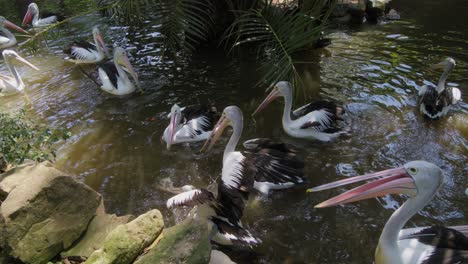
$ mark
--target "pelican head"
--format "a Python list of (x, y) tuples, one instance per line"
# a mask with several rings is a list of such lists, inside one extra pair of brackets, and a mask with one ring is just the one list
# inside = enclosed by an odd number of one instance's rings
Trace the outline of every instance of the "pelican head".
[(435, 194), (439, 187), (443, 184), (444, 178), (442, 171), (439, 167), (431, 163), (424, 161), (411, 161), (401, 167), (364, 175), (341, 180), (323, 185), (307, 190), (307, 192), (314, 192), (334, 188), (345, 185), (366, 180), (377, 179), (377, 180), (367, 183), (339, 195), (323, 202), (314, 207), (321, 208), (339, 205), (376, 197), (383, 196), (387, 194), (408, 194), (412, 199), (420, 195), (428, 201), (430, 197), (425, 196)]
[(5, 61), (11, 61), (11, 59), (14, 59), (25, 64), (26, 65), (34, 69), (39, 71), (39, 68), (38, 68), (19, 55), (14, 51), (12, 50), (5, 50), (2, 52), (3, 58), (4, 56)]
[(262, 110), (270, 103), (276, 99), (282, 96), (286, 98), (290, 99), (292, 92), (292, 86), (290, 82), (286, 81), (279, 81), (281, 82), (277, 82), (271, 89), (270, 93), (258, 107), (254, 112), (252, 115), (254, 115)]
[(447, 71), (451, 71), (456, 65), (456, 63), (454, 59), (450, 57), (447, 58), (441, 62), (434, 65), (430, 68), (437, 69), (445, 69)]
[(211, 149), (222, 134), (225, 128), (229, 126), (242, 130), (243, 121), (243, 117), (242, 112), (239, 107), (235, 106), (229, 106), (224, 109), (222, 114), (216, 125), (214, 127), (212, 131), (207, 140), (203, 146), (201, 152), (205, 149), (209, 142), (211, 142), (208, 147), (208, 150)]
[(168, 135), (164, 134), (165, 139), (167, 146), (168, 151), (173, 143), (175, 135), (178, 125), (179, 125), (182, 118), (182, 112), (180, 107), (176, 104), (175, 103), (171, 109), (170, 118), (170, 122), (168, 128)]
[(103, 38), (98, 27), (96, 25), (92, 30), (93, 38), (97, 44), (98, 44), (101, 46), (107, 57), (110, 57), (108, 48), (107, 47), (104, 42)]
[(130, 74), (137, 84), (139, 87), (139, 82), (138, 77), (131, 64), (127, 55), (127, 54), (124, 49), (120, 47), (116, 47), (114, 50), (114, 58), (115, 62), (119, 64), (124, 67), (125, 67), (126, 71)]
[(5, 17), (1, 16), (0, 17), (0, 27), (9, 28), (25, 34), (28, 34), (28, 32), (19, 27), (6, 19)]
[(30, 4), (29, 4), (28, 8), (23, 20), (22, 25), (25, 25), (29, 23), (35, 15), (39, 14), (39, 9), (36, 3), (32, 3)]

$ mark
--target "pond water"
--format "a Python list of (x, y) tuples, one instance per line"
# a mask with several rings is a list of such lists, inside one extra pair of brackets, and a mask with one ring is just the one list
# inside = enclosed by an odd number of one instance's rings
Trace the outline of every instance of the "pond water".
[[(304, 142), (289, 138), (281, 128), (282, 103), (276, 102), (253, 120), (250, 115), (265, 96), (263, 90), (255, 87), (255, 65), (233, 61), (221, 50), (204, 49), (189, 60), (161, 61), (161, 39), (156, 28), (148, 22), (143, 29), (121, 27), (97, 14), (81, 17), (68, 24), (47, 42), (48, 47), (33, 53), (26, 51), (22, 54), (42, 70), (37, 73), (20, 65), (33, 108), (27, 112), (52, 126), (68, 128), (73, 136), (59, 146), (57, 165), (61, 170), (78, 177), (94, 189), (103, 194), (107, 212), (119, 214), (138, 214), (153, 208), (161, 209), (169, 226), (175, 222), (174, 214), (165, 208), (165, 202), (173, 194), (161, 191), (161, 186), (168, 183), (178, 186), (189, 184), (205, 188), (221, 174), (223, 143), (218, 144), (213, 151), (204, 155), (197, 154), (200, 144), (191, 147), (179, 146), (167, 151), (160, 138), (168, 122), (165, 117), (173, 104), (187, 105), (199, 103), (211, 103), (218, 106), (237, 105), (244, 111), (244, 140), (256, 137), (272, 137), (298, 146), (306, 160), (306, 176), (310, 183), (303, 187), (274, 193), (267, 197), (252, 195), (242, 223), (264, 242), (256, 250), (258, 259), (245, 262), (282, 263), (372, 263), (374, 252), (381, 230), (387, 219), (404, 200), (400, 197), (386, 197), (328, 209), (313, 209), (314, 205), (341, 191), (327, 191), (315, 194), (305, 194), (306, 188), (354, 175), (401, 165), (408, 161), (422, 159), (435, 163), (445, 171), (446, 181), (438, 196), (408, 223), (408, 227), (439, 224), (446, 225), (467, 224), (468, 200), (464, 192), (468, 185), (468, 104), (461, 102), (444, 120), (426, 123), (416, 110), (416, 94), (421, 84), (437, 82), (441, 72), (429, 70), (428, 66), (450, 56), (458, 62), (448, 82), (460, 88), (465, 102), (468, 98), (468, 31), (464, 17), (468, 14), (468, 2), (461, 0), (439, 1), (408, 1), (398, 0), (393, 3), (402, 12), (402, 21), (378, 25), (365, 25), (355, 28), (336, 28), (331, 30), (332, 45), (322, 52), (309, 55), (316, 63), (304, 69), (304, 78), (308, 85), (308, 92), (298, 102), (321, 98), (334, 99), (346, 105), (350, 135), (332, 143)], [(101, 25), (107, 42), (128, 49), (146, 94), (115, 98), (103, 92), (74, 66), (63, 61), (62, 47), (76, 36), (89, 36), (92, 25)], [(20, 95), (0, 97), (0, 106), (8, 108), (20, 108), (24, 103)], [(10, 1), (1, 1), (14, 16), (10, 19), (20, 25), (20, 9)], [(95, 71), (95, 67), (86, 67), (86, 71)], [(0, 63), (0, 72), (6, 71)]]

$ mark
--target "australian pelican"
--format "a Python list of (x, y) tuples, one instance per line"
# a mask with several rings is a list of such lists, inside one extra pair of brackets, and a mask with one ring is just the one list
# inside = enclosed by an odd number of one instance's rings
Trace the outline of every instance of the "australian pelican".
[(271, 102), (280, 97), (284, 97), (285, 103), (282, 120), (283, 128), (288, 135), (298, 138), (313, 139), (317, 139), (323, 141), (329, 141), (339, 136), (344, 133), (338, 126), (337, 121), (342, 120), (343, 108), (337, 106), (335, 103), (326, 101), (319, 101), (307, 104), (295, 110), (292, 114), (296, 119), (295, 120), (291, 120), (292, 101), (292, 87), (290, 83), (285, 81), (279, 81), (272, 89), (272, 90), (265, 100), (260, 104), (253, 114), (254, 115), (262, 110)]
[(28, 66), (36, 70), (40, 70), (38, 68), (20, 56), (13, 50), (4, 50), (2, 53), (5, 63), (6, 67), (12, 76), (13, 77), (2, 75), (0, 73), (0, 92), (4, 93), (21, 92), (23, 91), (25, 86), (18, 72), (15, 67), (11, 64), (13, 59), (23, 63)]
[(55, 23), (58, 22), (58, 17), (57, 15), (53, 15), (43, 18), (39, 18), (39, 9), (37, 4), (35, 3), (31, 3), (28, 7), (27, 11), (23, 19), (22, 25), (27, 25), (32, 19), (32, 26), (35, 28), (45, 27)]
[(410, 197), (399, 209), (394, 212), (385, 225), (380, 237), (375, 254), (375, 264), (385, 264), (448, 263), (466, 263), (468, 259), (468, 226), (459, 226), (447, 228), (443, 227), (427, 227), (402, 229), (406, 222), (429, 202), (443, 183), (444, 179), (442, 170), (434, 164), (424, 161), (412, 161), (401, 167), (370, 174), (345, 179), (313, 188), (307, 192), (314, 192), (337, 187), (365, 180), (376, 179), (376, 180), (355, 188), (319, 204), (314, 207), (320, 208), (338, 205), (390, 194), (405, 194)]
[(170, 149), (171, 145), (188, 142), (194, 142), (206, 140), (210, 134), (217, 120), (219, 119), (220, 115), (215, 107), (199, 106), (190, 106), (181, 108), (176, 103), (171, 109), (171, 111), (169, 115), (170, 121), (164, 132), (162, 139), (166, 142), (168, 151)]
[(25, 34), (28, 34), (28, 32), (19, 27), (12, 23), (2, 16), (0, 16), (0, 30), (3, 34), (4, 35), (0, 35), (0, 49), (3, 49), (8, 48), (15, 45), (17, 41), (15, 37), (7, 28), (8, 27), (9, 28)]
[(195, 217), (202, 220), (208, 220), (212, 225), (215, 231), (211, 240), (219, 244), (226, 245), (231, 245), (240, 243), (250, 246), (260, 243), (260, 240), (256, 238), (247, 230), (242, 225), (241, 220), (244, 208), (253, 185), (253, 178), (249, 177), (245, 177), (241, 174), (223, 174), (218, 183), (218, 187), (217, 196), (206, 189), (192, 189), (174, 196), (167, 201), (167, 208), (171, 209), (177, 206), (197, 206)]
[(233, 132), (227, 145), (224, 151), (222, 175), (227, 178), (232, 178), (232, 175), (242, 175), (243, 178), (251, 176), (254, 180), (254, 188), (267, 195), (271, 189), (283, 189), (292, 187), (297, 184), (303, 183), (303, 172), (304, 164), (303, 160), (298, 157), (296, 152), (287, 145), (280, 143), (275, 143), (267, 139), (255, 139), (244, 142), (244, 146), (250, 151), (242, 152), (235, 150), (241, 136), (243, 128), (243, 116), (241, 110), (236, 106), (230, 106), (225, 108), (219, 120), (203, 147), (202, 152), (211, 140), (209, 148), (211, 148), (222, 134), (224, 129), (228, 126), (233, 127)]
[(108, 50), (103, 40), (102, 36), (98, 27), (94, 27), (92, 32), (94, 43), (89, 42), (84, 40), (75, 41), (62, 51), (69, 56), (64, 59), (71, 62), (77, 64), (89, 64), (101, 62), (103, 60), (107, 57), (110, 57)]
[(430, 119), (437, 119), (441, 117), (445, 116), (450, 109), (452, 105), (456, 104), (461, 98), (461, 92), (458, 88), (452, 87), (446, 87), (446, 81), (448, 76), (455, 66), (456, 65), (455, 60), (451, 58), (448, 58), (443, 61), (431, 67), (434, 68), (444, 68), (444, 71), (442, 75), (439, 80), (437, 87), (430, 85), (425, 85), (421, 87), (418, 93), (420, 97), (419, 104), (420, 102), (420, 112)]
[[(114, 50), (113, 62), (107, 62), (102, 64), (98, 66), (98, 71), (99, 77), (102, 83), (101, 89), (111, 94), (116, 95), (126, 95), (132, 93), (136, 90), (135, 86), (130, 80), (127, 74), (127, 71), (132, 77), (139, 88), (139, 84), (138, 77), (129, 61), (128, 57), (124, 49), (117, 46)], [(124, 66), (125, 68), (121, 67)]]

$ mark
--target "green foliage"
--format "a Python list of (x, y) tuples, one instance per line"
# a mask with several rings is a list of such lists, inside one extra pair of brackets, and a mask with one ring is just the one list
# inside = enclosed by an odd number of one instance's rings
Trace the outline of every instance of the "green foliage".
[(8, 163), (13, 164), (20, 164), (26, 159), (37, 161), (52, 160), (56, 157), (56, 150), (53, 146), (54, 143), (69, 138), (70, 133), (60, 129), (52, 129), (45, 126), (37, 124), (27, 117), (24, 110), (23, 110), (18, 113), (12, 114), (4, 113), (0, 112), (0, 154), (2, 152)]
[[(295, 59), (294, 55), (300, 51), (313, 46), (320, 38), (330, 11), (326, 0), (316, 0), (314, 6), (305, 13), (296, 9), (290, 9), (288, 5), (278, 5), (274, 4), (270, 1), (264, 4), (261, 10), (251, 9), (243, 12), (236, 19), (227, 32), (226, 43), (232, 43), (232, 48), (244, 45), (255, 48), (260, 66), (264, 73), (264, 75), (259, 84), (270, 84), (282, 80), (288, 80), (294, 83), (301, 81), (299, 74), (296, 68), (296, 64), (306, 62)], [(317, 16), (310, 16), (314, 14)]]

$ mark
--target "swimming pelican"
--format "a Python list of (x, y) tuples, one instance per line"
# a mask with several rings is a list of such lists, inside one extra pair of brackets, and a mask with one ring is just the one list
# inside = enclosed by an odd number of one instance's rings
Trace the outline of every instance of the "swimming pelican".
[(233, 127), (233, 132), (228, 143), (225, 148), (223, 158), (223, 166), (222, 173), (223, 177), (230, 178), (234, 175), (242, 175), (242, 177), (253, 177), (254, 181), (254, 188), (263, 193), (268, 194), (270, 190), (290, 188), (297, 184), (304, 183), (303, 174), (304, 162), (298, 157), (296, 152), (287, 145), (280, 143), (275, 143), (267, 139), (257, 139), (246, 141), (243, 145), (250, 151), (242, 152), (235, 150), (241, 136), (243, 128), (243, 116), (241, 110), (236, 106), (228, 106), (224, 110), (219, 120), (203, 147), (202, 152), (210, 141), (208, 149), (212, 148), (227, 126)]
[(164, 132), (162, 139), (166, 142), (168, 151), (172, 145), (187, 142), (194, 142), (206, 140), (210, 134), (216, 122), (220, 116), (219, 112), (214, 107), (198, 106), (190, 106), (181, 108), (176, 104), (174, 104), (169, 115), (170, 121)]
[[(118, 95), (126, 95), (134, 92), (136, 89), (133, 83), (128, 79), (127, 71), (132, 77), (135, 81), (139, 88), (139, 84), (138, 77), (129, 61), (125, 50), (117, 46), (114, 50), (114, 56), (113, 62), (107, 62), (98, 66), (98, 71), (99, 77), (102, 83), (101, 89), (111, 94)], [(125, 69), (122, 67), (123, 65)]]
[(70, 62), (77, 64), (89, 64), (101, 62), (103, 60), (107, 57), (110, 57), (108, 50), (103, 40), (102, 36), (98, 27), (97, 26), (93, 28), (92, 32), (94, 43), (89, 42), (84, 40), (75, 41), (62, 51), (69, 56), (64, 59)]
[(298, 119), (292, 120), (291, 118), (292, 100), (292, 88), (290, 83), (285, 81), (279, 81), (272, 89), (272, 90), (265, 100), (261, 103), (252, 115), (254, 115), (262, 110), (271, 102), (277, 98), (284, 97), (285, 103), (282, 120), (283, 130), (289, 135), (296, 138), (315, 139), (323, 141), (329, 141), (336, 138), (344, 133), (337, 125), (337, 120), (342, 120), (341, 116), (344, 112), (343, 108), (336, 106), (335, 102), (321, 101), (310, 103), (299, 108), (292, 113), (293, 116)]
[(37, 4), (33, 3), (32, 3), (30, 4), (29, 4), (28, 8), (23, 20), (22, 25), (24, 25), (28, 24), (31, 20), (32, 18), (32, 25), (34, 28), (45, 27), (55, 23), (58, 21), (58, 16), (56, 15), (49, 16), (45, 18), (40, 19), (39, 16), (39, 9)]
[(0, 75), (0, 92), (5, 93), (18, 92), (22, 92), (25, 86), (20, 76), (15, 67), (11, 64), (13, 59), (23, 63), (32, 68), (36, 70), (40, 70), (38, 68), (20, 56), (13, 50), (3, 50), (2, 54), (4, 58), (5, 64), (10, 73), (13, 77), (2, 75)]
[(319, 191), (371, 179), (377, 180), (355, 188), (319, 204), (314, 207), (320, 208), (338, 205), (390, 194), (405, 194), (410, 197), (400, 208), (393, 213), (383, 228), (375, 254), (375, 264), (382, 264), (452, 263), (468, 263), (468, 226), (459, 226), (447, 228), (438, 226), (402, 229), (406, 222), (426, 205), (434, 196), (439, 188), (443, 184), (444, 178), (442, 170), (434, 164), (424, 161), (413, 161), (407, 163), (402, 167), (350, 178), (309, 189), (308, 192)]
[(461, 92), (458, 88), (452, 87), (446, 87), (446, 81), (448, 76), (455, 66), (456, 65), (455, 60), (451, 58), (448, 58), (443, 61), (431, 67), (434, 68), (444, 68), (444, 71), (439, 80), (437, 87), (430, 85), (425, 85), (421, 87), (418, 93), (420, 97), (419, 104), (420, 102), (420, 112), (430, 119), (437, 119), (441, 117), (445, 116), (450, 109), (452, 105), (456, 104), (461, 98)]
[(2, 16), (0, 16), (0, 30), (3, 34), (3, 36), (0, 36), (0, 49), (3, 49), (16, 45), (17, 41), (15, 37), (7, 28), (8, 27), (9, 28), (25, 34), (28, 34), (28, 32), (19, 27), (12, 23)]
[(217, 230), (211, 238), (212, 241), (222, 245), (245, 244), (251, 247), (256, 244), (260, 243), (260, 240), (252, 236), (250, 232), (243, 227), (241, 220), (248, 197), (253, 185), (253, 178), (249, 177), (245, 177), (241, 174), (223, 174), (218, 183), (217, 197), (212, 193), (205, 189), (192, 189), (179, 194), (171, 198), (167, 202), (167, 208), (171, 209), (177, 206), (197, 206), (195, 217), (202, 220), (207, 220)]

